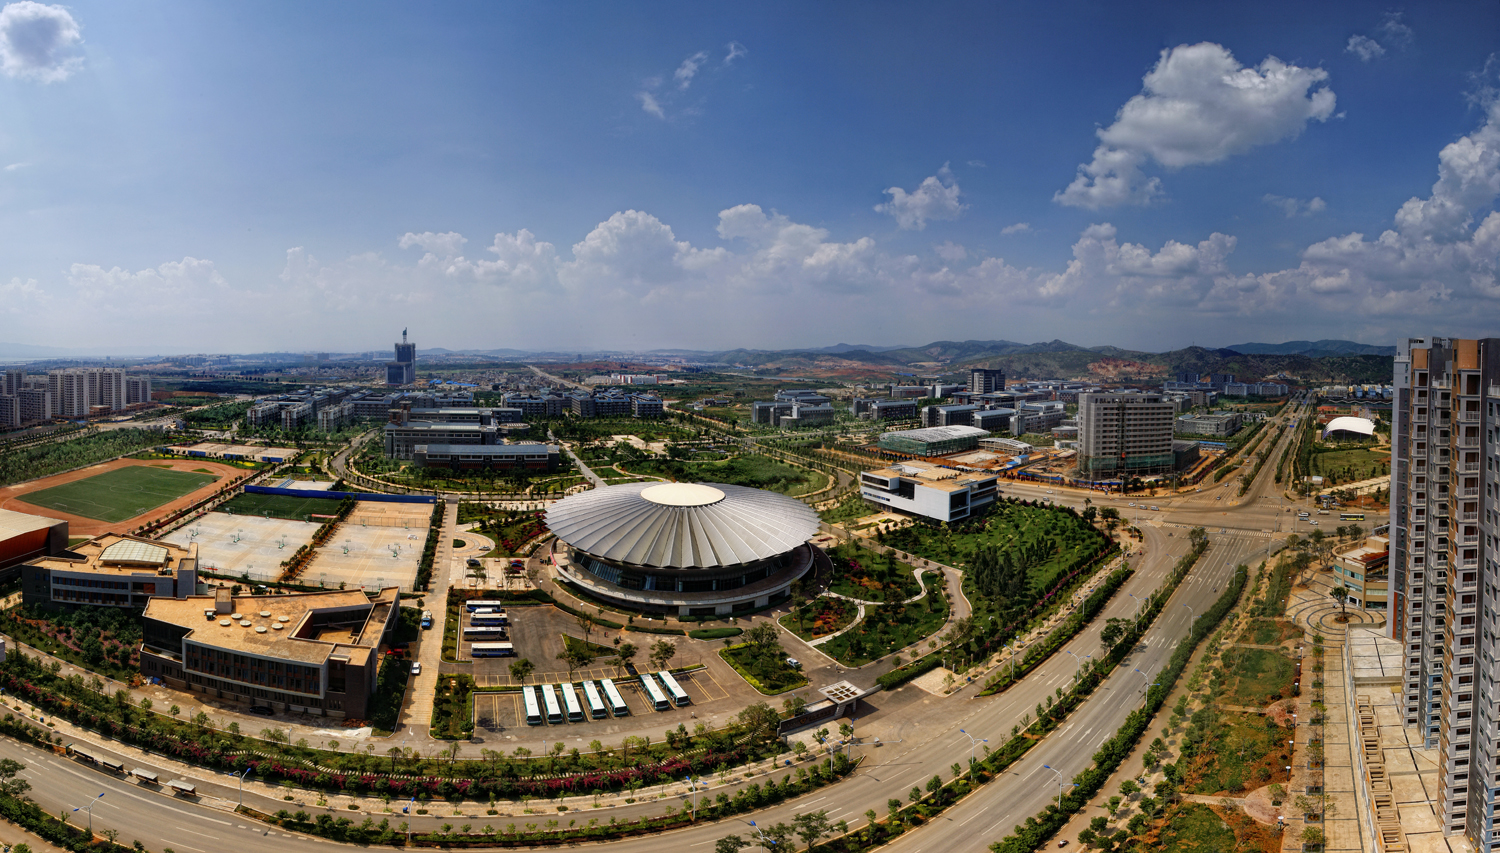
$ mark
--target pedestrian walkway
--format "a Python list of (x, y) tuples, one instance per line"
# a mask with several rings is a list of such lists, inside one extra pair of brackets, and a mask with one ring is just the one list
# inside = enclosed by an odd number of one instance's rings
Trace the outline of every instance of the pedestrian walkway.
[(453, 583), (453, 539), (457, 532), (458, 503), (450, 500), (445, 506), (428, 594), (424, 599), (426, 609), (433, 613), (433, 628), (423, 631), (416, 645), (414, 657), (421, 665), (421, 672), (409, 680), (397, 725), (403, 741), (414, 737), (420, 742), (428, 742), (440, 667), (448, 593)]

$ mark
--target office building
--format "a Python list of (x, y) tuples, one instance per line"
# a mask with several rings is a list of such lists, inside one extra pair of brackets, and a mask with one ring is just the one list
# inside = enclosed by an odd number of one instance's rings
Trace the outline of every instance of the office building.
[(831, 404), (826, 403), (818, 404), (810, 404), (799, 401), (792, 403), (791, 413), (783, 416), (779, 419), (779, 427), (792, 428), (833, 422), (835, 415), (835, 411)]
[(915, 419), (918, 415), (918, 407), (914, 401), (906, 400), (876, 400), (870, 405), (869, 410), (871, 417), (876, 420), (906, 420)]
[(1365, 609), (1383, 613), (1387, 608), (1389, 567), (1389, 539), (1385, 536), (1369, 536), (1358, 542), (1335, 552), (1332, 579), (1336, 585), (1341, 585), (1348, 589), (1347, 607)]
[(71, 608), (81, 606), (143, 607), (152, 596), (183, 598), (196, 592), (198, 560), (197, 543), (185, 547), (132, 536), (106, 534), (72, 548), (28, 561), (21, 566), (22, 603), (28, 606)]
[(1173, 436), (1174, 406), (1163, 394), (1146, 392), (1121, 393), (1087, 393), (1080, 395), (1078, 415), (1079, 437), (1079, 472), (1083, 478), (1096, 479), (1166, 473), (1174, 468)]
[(1233, 412), (1224, 413), (1201, 414), (1177, 418), (1176, 423), (1176, 432), (1180, 434), (1209, 436), (1225, 438), (1235, 435), (1244, 425), (1244, 414)]
[(976, 515), (996, 500), (998, 476), (993, 473), (963, 472), (920, 461), (907, 461), (880, 470), (861, 473), (860, 481), (861, 498), (883, 507), (944, 522), (958, 521)]
[(969, 404), (967, 405), (941, 405), (927, 406), (922, 409), (922, 421), (924, 427), (962, 426), (972, 425), (974, 413), (980, 410), (980, 406)]
[(1500, 722), (1497, 718), (1500, 636), (1495, 632), (1500, 615), (1500, 566), (1496, 560), (1497, 511), (1500, 507), (1500, 453), (1494, 426), (1500, 423), (1500, 338), (1470, 340), (1433, 337), (1398, 340), (1394, 369), (1392, 421), (1390, 589), (1388, 595), (1389, 636), (1406, 644), (1406, 666), (1400, 702), (1406, 725), (1419, 729), (1420, 742), (1438, 750), (1438, 818), (1445, 835), (1464, 834), (1478, 851), (1500, 849), (1494, 821), (1500, 798)]
[(1002, 369), (971, 368), (968, 389), (971, 394), (986, 394), (1005, 390), (1006, 384), (1006, 376)]
[(652, 394), (635, 394), (630, 396), (631, 404), (631, 416), (640, 419), (661, 417), (664, 413), (664, 404), (661, 398)]
[(944, 426), (910, 430), (886, 432), (879, 437), (876, 445), (882, 450), (912, 456), (936, 456), (960, 452), (976, 448), (980, 439), (989, 436), (988, 431), (968, 426)]
[(376, 684), (382, 646), (388, 642), (399, 620), (399, 589), (391, 586), (372, 598), (359, 590), (264, 596), (232, 596), (229, 589), (218, 588), (214, 595), (195, 595), (184, 598), (150, 598), (144, 611), (140, 664), (142, 676), (160, 678), (173, 688), (282, 712), (366, 719)]
[(412, 460), (415, 467), (440, 467), (465, 470), (495, 470), (548, 472), (557, 470), (561, 459), (559, 446), (533, 443), (480, 445), (425, 444), (414, 446)]
[(564, 547), (553, 549), (557, 574), (596, 596), (637, 611), (666, 612), (684, 616), (742, 613), (786, 599), (791, 584), (808, 572), (813, 565), (813, 547), (807, 541), (819, 531), (817, 513), (799, 501), (773, 492), (725, 484), (639, 483), (605, 486), (564, 498), (547, 509), (546, 523)]

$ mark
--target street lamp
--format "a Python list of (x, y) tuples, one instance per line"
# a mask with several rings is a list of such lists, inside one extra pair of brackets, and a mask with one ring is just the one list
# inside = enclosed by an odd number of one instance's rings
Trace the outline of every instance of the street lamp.
[(238, 786), (239, 790), (237, 806), (242, 805), (243, 793), (243, 784), (244, 778), (252, 772), (252, 768), (247, 768), (242, 771), (236, 771), (228, 774), (238, 779)]
[(756, 830), (761, 842), (762, 850), (768, 850), (770, 846), (774, 846), (776, 842), (765, 837), (764, 833), (754, 820), (749, 821), (749, 825)]
[(1081, 674), (1082, 659), (1075, 653), (1069, 650), (1063, 650), (1068, 654), (1072, 655), (1076, 660), (1078, 665), (1075, 671), (1075, 682), (1078, 680)]
[(1126, 594), (1137, 601), (1137, 612), (1134, 617), (1137, 621), (1143, 608), (1143, 603), (1140, 598), (1131, 593)]
[(696, 821), (696, 789), (698, 780), (695, 780), (690, 776), (683, 780), (688, 784), (692, 797), (692, 819)]
[(1011, 673), (1010, 675), (1011, 681), (1015, 681), (1015, 658), (1016, 650), (1012, 649), (1006, 644), (1002, 644), (1002, 647), (1008, 651), (1011, 664)]
[(975, 747), (980, 743), (987, 743), (989, 739), (985, 738), (976, 739), (963, 729), (959, 729), (960, 733), (965, 735), (971, 741), (970, 765), (972, 766), (975, 762), (974, 753)]
[(1190, 605), (1184, 603), (1183, 606), (1188, 609), (1192, 615), (1190, 618), (1190, 645), (1193, 639), (1193, 625), (1192, 618), (1195, 618), (1195, 613)]
[[(1058, 808), (1061, 809), (1061, 796), (1064, 785), (1061, 775), (1060, 770), (1044, 764), (1044, 768), (1049, 770), (1056, 774), (1058, 779)], [(1074, 787), (1078, 787), (1077, 783), (1073, 783)]]
[(92, 839), (92, 806), (101, 798), (106, 794), (102, 792), (94, 798), (84, 807), (76, 807), (71, 810), (75, 813), (80, 810), (85, 810), (89, 816), (88, 830)]

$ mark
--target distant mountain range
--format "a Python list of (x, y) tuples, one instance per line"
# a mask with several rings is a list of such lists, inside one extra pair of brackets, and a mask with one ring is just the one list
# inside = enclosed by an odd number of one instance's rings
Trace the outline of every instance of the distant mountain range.
[(1384, 346), (1370, 345), (1344, 340), (1320, 340), (1318, 341), (1290, 341), (1280, 344), (1250, 343), (1227, 346), (1222, 348), (1244, 354), (1287, 355), (1303, 355), (1316, 358), (1321, 357), (1345, 355), (1376, 355), (1393, 357), (1396, 353), (1396, 346)]

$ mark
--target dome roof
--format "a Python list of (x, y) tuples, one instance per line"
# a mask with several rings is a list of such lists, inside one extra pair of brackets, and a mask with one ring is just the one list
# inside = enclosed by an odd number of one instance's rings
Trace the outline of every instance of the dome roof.
[(817, 533), (819, 520), (815, 510), (796, 500), (774, 492), (723, 484), (665, 483), (635, 483), (601, 487), (562, 499), (547, 510), (547, 525), (564, 543), (607, 561), (671, 569), (706, 568), (737, 565), (770, 558), (794, 549)]
[(1341, 416), (1333, 419), (1328, 423), (1322, 432), (1322, 437), (1327, 438), (1332, 432), (1343, 431), (1369, 436), (1374, 434), (1374, 425), (1372, 421), (1363, 417)]

